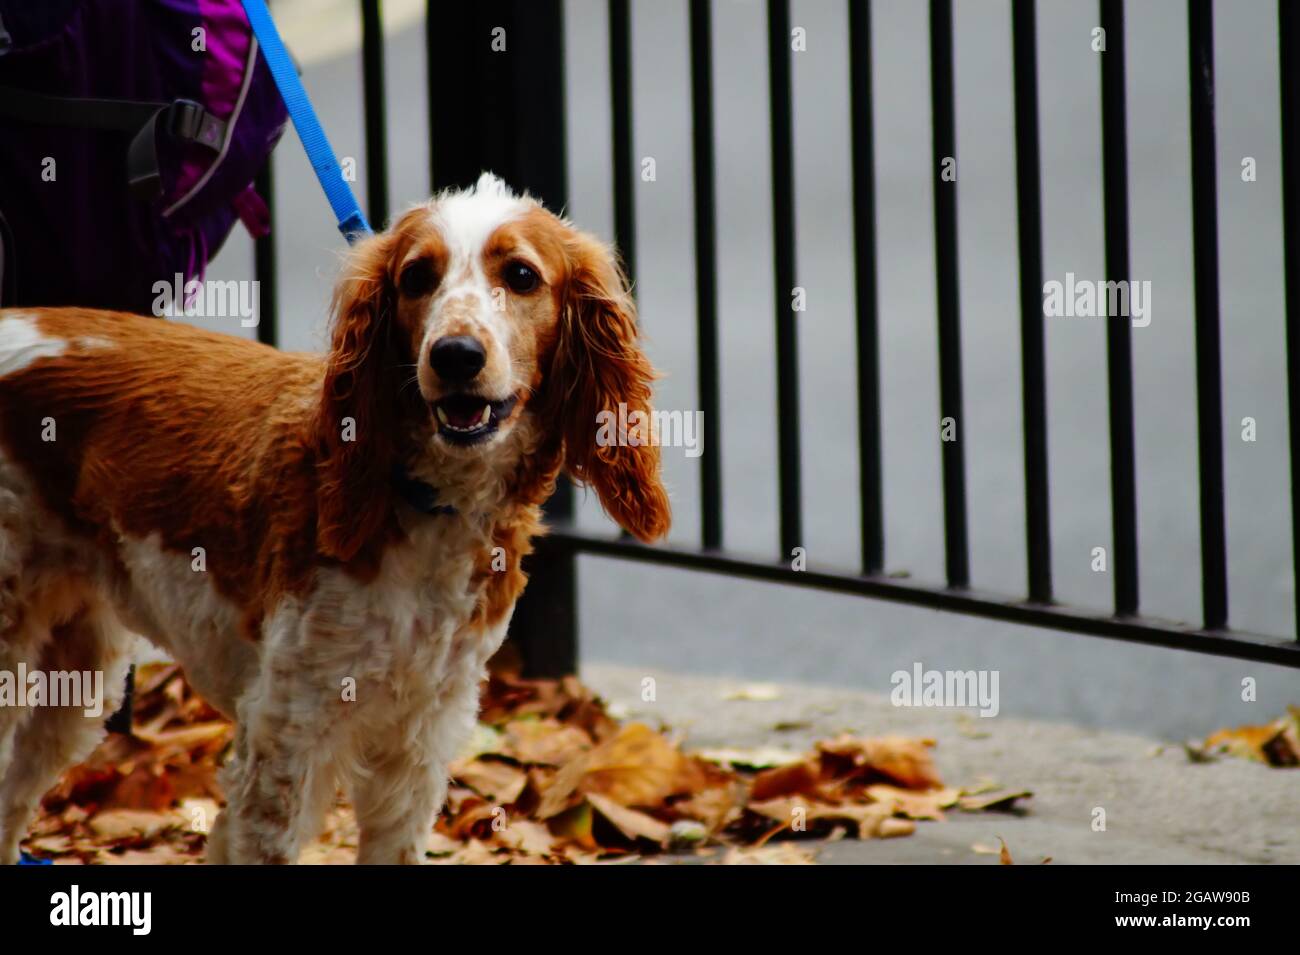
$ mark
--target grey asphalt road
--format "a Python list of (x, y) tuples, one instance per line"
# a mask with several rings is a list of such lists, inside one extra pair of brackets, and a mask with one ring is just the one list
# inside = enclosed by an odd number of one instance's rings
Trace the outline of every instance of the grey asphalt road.
[[(1184, 738), (1229, 723), (1266, 720), (1300, 698), (1300, 674), (1285, 669), (1010, 626), (852, 598), (584, 557), (580, 587), (584, 658), (671, 670), (842, 685), (887, 693), (890, 674), (919, 660), (929, 669), (999, 669), (1003, 712)], [(1232, 622), (1245, 630), (1293, 634), (1280, 205), (1276, 5), (1265, 0), (1215, 4), (1224, 421)], [(1152, 282), (1152, 322), (1133, 333), (1142, 605), (1152, 615), (1195, 621), (1200, 607), (1185, 5), (1173, 0), (1128, 4), (1129, 157), (1133, 278)], [(1009, 2), (966, 0), (955, 5), (959, 224), (966, 447), (973, 584), (985, 590), (1022, 595), (1025, 575)], [(887, 567), (931, 583), (943, 579), (926, 5), (912, 0), (876, 0), (873, 10)], [(857, 484), (846, 12), (843, 0), (794, 0), (792, 22), (807, 32), (807, 50), (794, 56), (798, 280), (809, 304), (799, 319), (805, 521), (809, 564), (852, 569), (857, 551)], [(776, 556), (776, 405), (764, 13), (754, 0), (715, 3), (715, 94), (723, 415), (705, 426), (705, 439), (723, 443), (726, 544), (743, 555)], [(684, 0), (633, 5), (635, 156), (655, 158), (656, 180), (637, 183), (639, 301), (652, 355), (665, 373), (658, 402), (668, 409), (696, 409), (687, 15)], [(1104, 319), (1046, 319), (1053, 573), (1059, 600), (1099, 611), (1108, 607), (1113, 580), (1091, 569), (1093, 547), (1111, 548)], [(1091, 48), (1095, 4), (1041, 0), (1038, 33), (1045, 278), (1103, 277), (1098, 56)], [(343, 247), (296, 139), (288, 137), (276, 155), (283, 344), (292, 348), (321, 348), (326, 300)], [(598, 0), (566, 0), (571, 215), (605, 237), (612, 233), (606, 6)], [(429, 194), (423, 33), (419, 25), (390, 39), (388, 73), (391, 178), (395, 209)], [(305, 79), (340, 154), (363, 157), (358, 56), (345, 54), (305, 65)], [(675, 542), (692, 544), (699, 531), (699, 460), (667, 448), (665, 466), (676, 510)], [(236, 235), (211, 270), (214, 278), (248, 277), (252, 245)], [(608, 525), (591, 499), (582, 503), (581, 524), (597, 530)], [(1240, 700), (1246, 677), (1258, 681), (1257, 703)], [(1257, 441), (1241, 441), (1241, 420), (1256, 419)], [(1242, 180), (1243, 158), (1255, 159), (1256, 181)]]

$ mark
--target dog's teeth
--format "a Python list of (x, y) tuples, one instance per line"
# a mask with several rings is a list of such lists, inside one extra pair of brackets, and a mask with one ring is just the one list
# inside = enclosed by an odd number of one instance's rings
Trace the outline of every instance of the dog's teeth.
[(491, 415), (491, 405), (485, 405), (481, 417), (480, 415), (479, 424), (481, 426), (486, 426), (489, 424)]
[(443, 425), (450, 427), (449, 421), (445, 411), (441, 406), (437, 406), (436, 412), (439, 420)]

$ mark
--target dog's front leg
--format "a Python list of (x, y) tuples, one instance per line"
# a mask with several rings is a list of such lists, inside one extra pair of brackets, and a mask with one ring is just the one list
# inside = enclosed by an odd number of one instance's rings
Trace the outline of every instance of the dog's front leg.
[(478, 707), (478, 681), (470, 679), (448, 689), (436, 709), (408, 716), (405, 725), (396, 727), (386, 736), (392, 743), (371, 751), (367, 760), (367, 773), (353, 782), (352, 796), (360, 832), (357, 864), (418, 864), (423, 860), (435, 814), (441, 809), (448, 790), (448, 766), (472, 731)]
[(315, 836), (322, 810), (337, 791), (332, 757), (345, 712), (326, 672), (309, 651), (310, 635), (305, 627), (293, 625), (269, 633), (258, 679), (238, 705), (238, 729), (232, 756), (221, 776), (227, 804), (211, 835), (209, 861), (239, 864), (289, 864), (296, 861), (305, 842)]
[(309, 772), (308, 755), (293, 735), (283, 733), (286, 724), (267, 711), (264, 704), (248, 708), (248, 723), (241, 727), (235, 755), (225, 769), (222, 777), (228, 804), (213, 832), (211, 861), (238, 864), (287, 864), (296, 861), (301, 847), (303, 792)]
[[(233, 755), (222, 774), (229, 804), (218, 816), (207, 839), (206, 861), (210, 864), (283, 864), (295, 861), (303, 848), (317, 833), (323, 814), (333, 802), (337, 792), (336, 771), (326, 755), (330, 749), (308, 746), (298, 746), (295, 754), (285, 746), (266, 747), (261, 753), (255, 752), (241, 723)], [(273, 738), (266, 723), (254, 734), (264, 739)]]
[(354, 782), (352, 792), (360, 833), (357, 864), (408, 865), (418, 864), (423, 860), (434, 814), (445, 798), (448, 784), (444, 767), (440, 764), (418, 764), (410, 760), (408, 752), (386, 752), (378, 762), (369, 763), (370, 773)]

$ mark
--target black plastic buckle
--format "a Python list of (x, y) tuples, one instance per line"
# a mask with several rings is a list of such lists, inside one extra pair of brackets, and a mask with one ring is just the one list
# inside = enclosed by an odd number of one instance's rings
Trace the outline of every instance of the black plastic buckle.
[(198, 138), (205, 112), (204, 107), (195, 101), (187, 100), (177, 100), (168, 108), (167, 127), (168, 132), (175, 137), (185, 141), (192, 141)]

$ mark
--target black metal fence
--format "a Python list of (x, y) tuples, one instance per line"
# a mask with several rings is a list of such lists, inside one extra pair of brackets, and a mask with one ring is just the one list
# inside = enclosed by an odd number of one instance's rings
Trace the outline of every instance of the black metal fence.
[[(719, 392), (710, 3), (689, 0), (699, 402), (712, 433), (701, 454), (702, 519), (699, 548), (643, 546), (624, 537), (587, 535), (574, 526), (572, 489), (564, 486), (547, 506), (552, 529), (529, 562), (531, 582), (511, 627), (529, 668), (538, 675), (570, 672), (577, 662), (577, 555), (593, 554), (846, 593), (1022, 624), (1300, 667), (1300, 642), (1234, 631), (1229, 627), (1225, 521), (1215, 163), (1213, 24), (1211, 0), (1188, 0), (1195, 325), (1203, 613), (1200, 627), (1157, 620), (1140, 615), (1130, 324), (1115, 320), (1106, 325), (1114, 562), (1114, 613), (1098, 616), (1053, 602), (1048, 490), (1035, 4), (1032, 0), (1012, 0), (1011, 17), (1020, 289), (1027, 575), (1025, 599), (1010, 599), (970, 589), (964, 452), (961, 441), (941, 442), (946, 587), (927, 587), (883, 574), (884, 554), (869, 0), (848, 0), (862, 564), (858, 573), (794, 570), (786, 557), (802, 538), (797, 325), (788, 304), (796, 272), (789, 0), (767, 0), (767, 15), (778, 417), (779, 553), (770, 563), (730, 554), (725, 545), (720, 430), (726, 419)], [(559, 209), (566, 205), (562, 3), (558, 0), (431, 3), (428, 10), (428, 74), (433, 188), (468, 184), (489, 168)], [(929, 0), (940, 415), (960, 422), (963, 407), (957, 244), (957, 183), (941, 176), (944, 157), (955, 157), (952, 1)], [(1278, 0), (1293, 550), (1300, 543), (1300, 168), (1300, 0)], [(1107, 51), (1100, 59), (1106, 278), (1130, 279), (1123, 0), (1099, 0)], [(609, 0), (615, 238), (631, 275), (636, 271), (629, 0)], [(362, 0), (367, 190), (370, 221), (380, 225), (388, 216), (381, 0)], [(256, 266), (263, 293), (261, 336), (275, 343), (275, 240), (257, 244)], [(495, 55), (490, 45), (496, 27), (510, 36), (510, 56)], [(273, 184), (268, 170), (259, 183), (268, 196)]]

